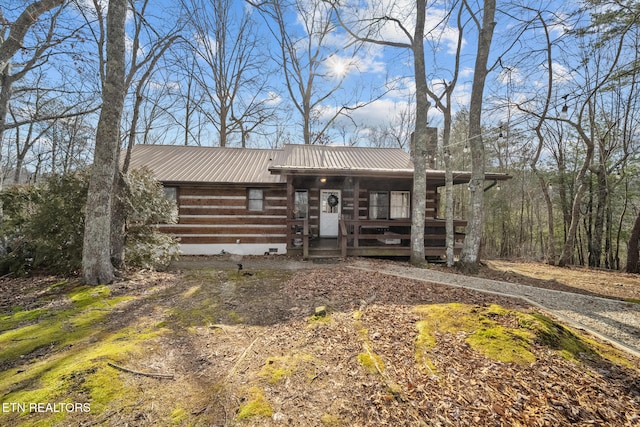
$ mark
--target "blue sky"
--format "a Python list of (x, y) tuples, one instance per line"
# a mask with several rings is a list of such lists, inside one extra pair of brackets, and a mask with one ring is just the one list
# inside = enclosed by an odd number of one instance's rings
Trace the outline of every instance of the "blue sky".
[[(413, 114), (413, 67), (411, 53), (406, 49), (367, 44), (354, 53), (352, 49), (342, 49), (354, 41), (339, 26), (327, 37), (324, 86), (331, 87), (342, 81), (341, 90), (321, 104), (317, 111), (320, 122), (327, 119), (341, 106), (353, 106), (359, 103), (371, 102), (365, 107), (352, 111), (349, 116), (338, 119), (330, 133), (332, 142), (338, 144), (354, 140), (364, 145), (373, 129), (407, 127), (406, 116)], [(455, 24), (455, 16), (446, 21), (449, 2), (437, 1), (429, 4), (427, 11), (427, 38), (425, 51), (428, 79), (435, 91), (441, 90), (443, 80), (450, 80), (458, 34)], [(352, 20), (385, 14), (401, 21), (409, 32), (413, 31), (414, 2), (410, 0), (361, 0), (354, 9), (345, 10), (345, 18)], [(460, 77), (454, 96), (454, 110), (467, 107), (469, 99), (476, 45), (475, 40), (477, 30), (469, 24), (465, 33), (461, 58)], [(518, 85), (532, 84), (533, 75), (520, 73), (520, 64), (508, 64), (510, 72), (506, 75), (504, 70), (496, 70), (488, 78), (487, 97), (488, 101), (503, 93), (508, 84), (513, 91), (511, 97), (516, 98)], [(509, 45), (515, 34), (516, 23), (508, 10), (503, 9), (497, 13), (497, 23), (492, 51), (492, 64)], [(174, 1), (152, 1), (147, 15), (149, 20), (157, 25), (160, 30), (172, 27), (176, 23), (177, 5)], [(282, 112), (291, 110), (281, 72), (272, 67), (269, 72), (271, 86), (265, 96)], [(68, 80), (74, 80), (89, 83), (95, 79), (85, 71), (95, 64), (95, 46), (89, 41), (84, 41), (85, 73), (74, 77), (68, 63), (64, 71), (50, 70), (49, 81), (64, 77)], [(236, 14), (251, 14), (259, 26), (265, 52), (278, 51), (271, 36), (258, 12), (243, 1), (235, 0)], [(158, 73), (151, 82), (156, 91), (184, 89), (185, 81), (176, 73)], [(394, 25), (388, 24), (380, 27), (375, 37), (390, 41), (407, 42), (406, 36)], [(179, 139), (181, 131), (178, 125), (168, 128), (159, 127), (152, 141), (163, 143), (172, 143)], [(290, 142), (301, 142), (298, 123), (301, 119), (294, 113), (281, 115), (286, 119), (284, 124), (290, 132)], [(301, 37), (305, 35), (303, 16), (291, 14), (287, 28)], [(495, 111), (487, 108), (487, 122), (507, 121), (514, 112)], [(216, 145), (215, 130), (208, 125), (201, 135), (203, 145)], [(434, 107), (430, 115), (430, 124), (437, 127), (442, 123), (439, 113)], [(256, 137), (250, 141), (253, 146), (268, 146), (270, 137)], [(78, 0), (86, 7), (92, 7), (91, 0)], [(560, 26), (554, 29), (559, 35), (564, 29)], [(560, 76), (563, 72), (559, 63), (556, 69)], [(523, 46), (534, 41), (531, 37)], [(175, 115), (179, 118), (180, 111), (176, 110)], [(145, 53), (144, 45), (139, 52)], [(82, 20), (77, 13), (75, 19)], [(148, 107), (145, 114), (151, 114)]]

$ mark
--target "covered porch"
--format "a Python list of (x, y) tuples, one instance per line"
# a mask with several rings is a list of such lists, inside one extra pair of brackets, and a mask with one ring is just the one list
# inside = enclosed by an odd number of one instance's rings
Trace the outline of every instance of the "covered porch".
[[(339, 219), (339, 234), (335, 237), (324, 237), (313, 235), (310, 231), (308, 219), (289, 220), (288, 229), (292, 230), (288, 252), (295, 255), (301, 255), (304, 259), (338, 257), (346, 258), (350, 256), (395, 257), (410, 257), (411, 220), (368, 220), (364, 219), (352, 220)], [(441, 219), (426, 219), (424, 240), (425, 256), (434, 259), (442, 258), (445, 254), (446, 244), (445, 221)], [(454, 220), (455, 237), (454, 252), (457, 256), (462, 249), (466, 221), (460, 220)]]
[[(286, 146), (273, 161), (269, 169), (273, 174), (282, 175), (286, 181), (287, 202), (286, 243), (287, 253), (300, 254), (305, 258), (331, 256), (411, 256), (411, 224), (413, 196), (413, 165), (409, 155), (401, 149), (392, 149), (316, 146), (292, 146)], [(439, 216), (440, 197), (437, 189), (445, 185), (445, 172), (440, 170), (426, 170), (425, 236), (424, 240), (425, 256), (433, 258), (444, 257), (446, 252), (446, 221)], [(459, 219), (454, 222), (455, 234), (455, 253), (461, 252), (466, 221)], [(453, 184), (465, 184), (469, 182), (470, 172), (453, 172)], [(487, 174), (486, 179), (495, 181), (509, 178), (504, 174)]]

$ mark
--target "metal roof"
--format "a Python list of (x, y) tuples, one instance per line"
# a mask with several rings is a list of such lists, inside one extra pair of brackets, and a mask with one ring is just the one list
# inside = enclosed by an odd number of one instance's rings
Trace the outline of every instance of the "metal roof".
[(271, 165), (270, 170), (276, 173), (299, 172), (299, 173), (319, 171), (326, 172), (352, 172), (375, 173), (396, 173), (401, 174), (412, 173), (413, 167), (409, 154), (402, 149), (386, 148), (358, 147), (314, 145), (285, 145), (283, 150), (279, 151)]
[[(157, 179), (162, 182), (262, 184), (284, 183), (286, 174), (312, 175), (318, 173), (339, 175), (343, 174), (367, 176), (384, 176), (410, 178), (413, 173), (413, 164), (408, 153), (401, 149), (311, 145), (285, 145), (283, 149), (254, 149), (192, 146), (147, 145), (137, 145), (133, 147), (130, 169), (145, 167), (151, 169)], [(444, 186), (444, 170), (427, 170), (427, 178)], [(454, 172), (454, 183), (468, 182), (471, 172)], [(501, 173), (486, 173), (486, 180), (505, 180), (512, 177)]]
[(157, 180), (164, 182), (205, 182), (228, 183), (277, 183), (284, 182), (282, 177), (270, 173), (268, 168), (276, 150), (189, 146), (149, 145), (136, 145), (133, 149), (131, 160), (130, 169), (146, 167), (153, 171)]

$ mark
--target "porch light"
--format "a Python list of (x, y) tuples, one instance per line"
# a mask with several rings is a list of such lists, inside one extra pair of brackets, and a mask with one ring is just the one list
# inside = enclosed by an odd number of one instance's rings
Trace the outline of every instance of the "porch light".
[(321, 183), (326, 183), (327, 180), (326, 177), (321, 177), (320, 180)]
[(567, 94), (561, 97), (564, 101), (564, 104), (561, 110), (560, 116), (561, 117), (559, 118), (566, 119), (568, 115), (568, 110), (567, 99), (569, 95), (570, 94)]
[(561, 118), (567, 118), (568, 114), (568, 108), (567, 104), (564, 104), (564, 106), (562, 108), (560, 115)]

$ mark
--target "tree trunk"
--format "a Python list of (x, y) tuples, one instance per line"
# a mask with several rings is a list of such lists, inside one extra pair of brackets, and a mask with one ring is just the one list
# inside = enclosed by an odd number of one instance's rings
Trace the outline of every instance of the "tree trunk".
[(482, 26), (479, 30), (479, 35), (470, 104), (469, 121), (469, 132), (468, 137), (472, 163), (471, 179), (469, 184), (470, 200), (467, 233), (465, 237), (464, 246), (461, 258), (461, 263), (472, 268), (476, 267), (480, 257), (480, 247), (482, 234), (483, 220), (484, 187), (485, 167), (485, 157), (481, 121), (484, 87), (488, 72), (487, 68), (488, 58), (495, 26), (494, 20), (496, 5), (495, 0), (485, 0)]
[(103, 103), (96, 133), (96, 144), (87, 200), (82, 264), (84, 282), (88, 284), (100, 284), (113, 282), (114, 272), (111, 260), (111, 211), (114, 194), (115, 176), (118, 165), (119, 131), (125, 93), (125, 22), (128, 0), (110, 0), (107, 17), (106, 70), (106, 77), (103, 83), (102, 94)]
[(580, 209), (587, 186), (587, 172), (593, 158), (594, 152), (594, 146), (592, 141), (585, 133), (578, 129), (581, 137), (587, 147), (583, 165), (578, 174), (576, 181), (578, 187), (575, 193), (571, 210), (571, 221), (564, 246), (558, 262), (558, 266), (565, 266), (570, 263), (574, 255), (576, 239), (580, 217)]
[(636, 218), (630, 237), (628, 244), (628, 251), (626, 269), (627, 273), (640, 273), (640, 209), (637, 214)]
[(602, 242), (604, 233), (606, 208), (608, 201), (608, 189), (606, 179), (606, 171), (604, 166), (600, 165), (597, 172), (597, 201), (590, 246), (589, 261), (589, 267), (600, 267), (602, 260)]
[(114, 195), (112, 204), (111, 219), (111, 263), (115, 268), (120, 270), (125, 268), (125, 255), (126, 233), (126, 201), (129, 191), (128, 184), (124, 177), (124, 172), (118, 171), (116, 174), (114, 188)]
[[(11, 65), (10, 63), (5, 66), (5, 68), (0, 70), (0, 145), (2, 143), (6, 124), (6, 119), (8, 114), (10, 101), (12, 93), (13, 79), (11, 75)], [(1, 149), (0, 151), (0, 157), (2, 154)]]
[(414, 166), (412, 203), (411, 250), (410, 262), (414, 265), (420, 265), (425, 263), (424, 234), (426, 200), (426, 169), (427, 155), (436, 153), (428, 153), (427, 149), (429, 145), (428, 122), (428, 111), (430, 107), (427, 92), (426, 70), (424, 54), (424, 30), (426, 15), (426, 0), (417, 0), (416, 26), (413, 41), (414, 70), (416, 87), (416, 114), (415, 129), (412, 147), (412, 157)]

